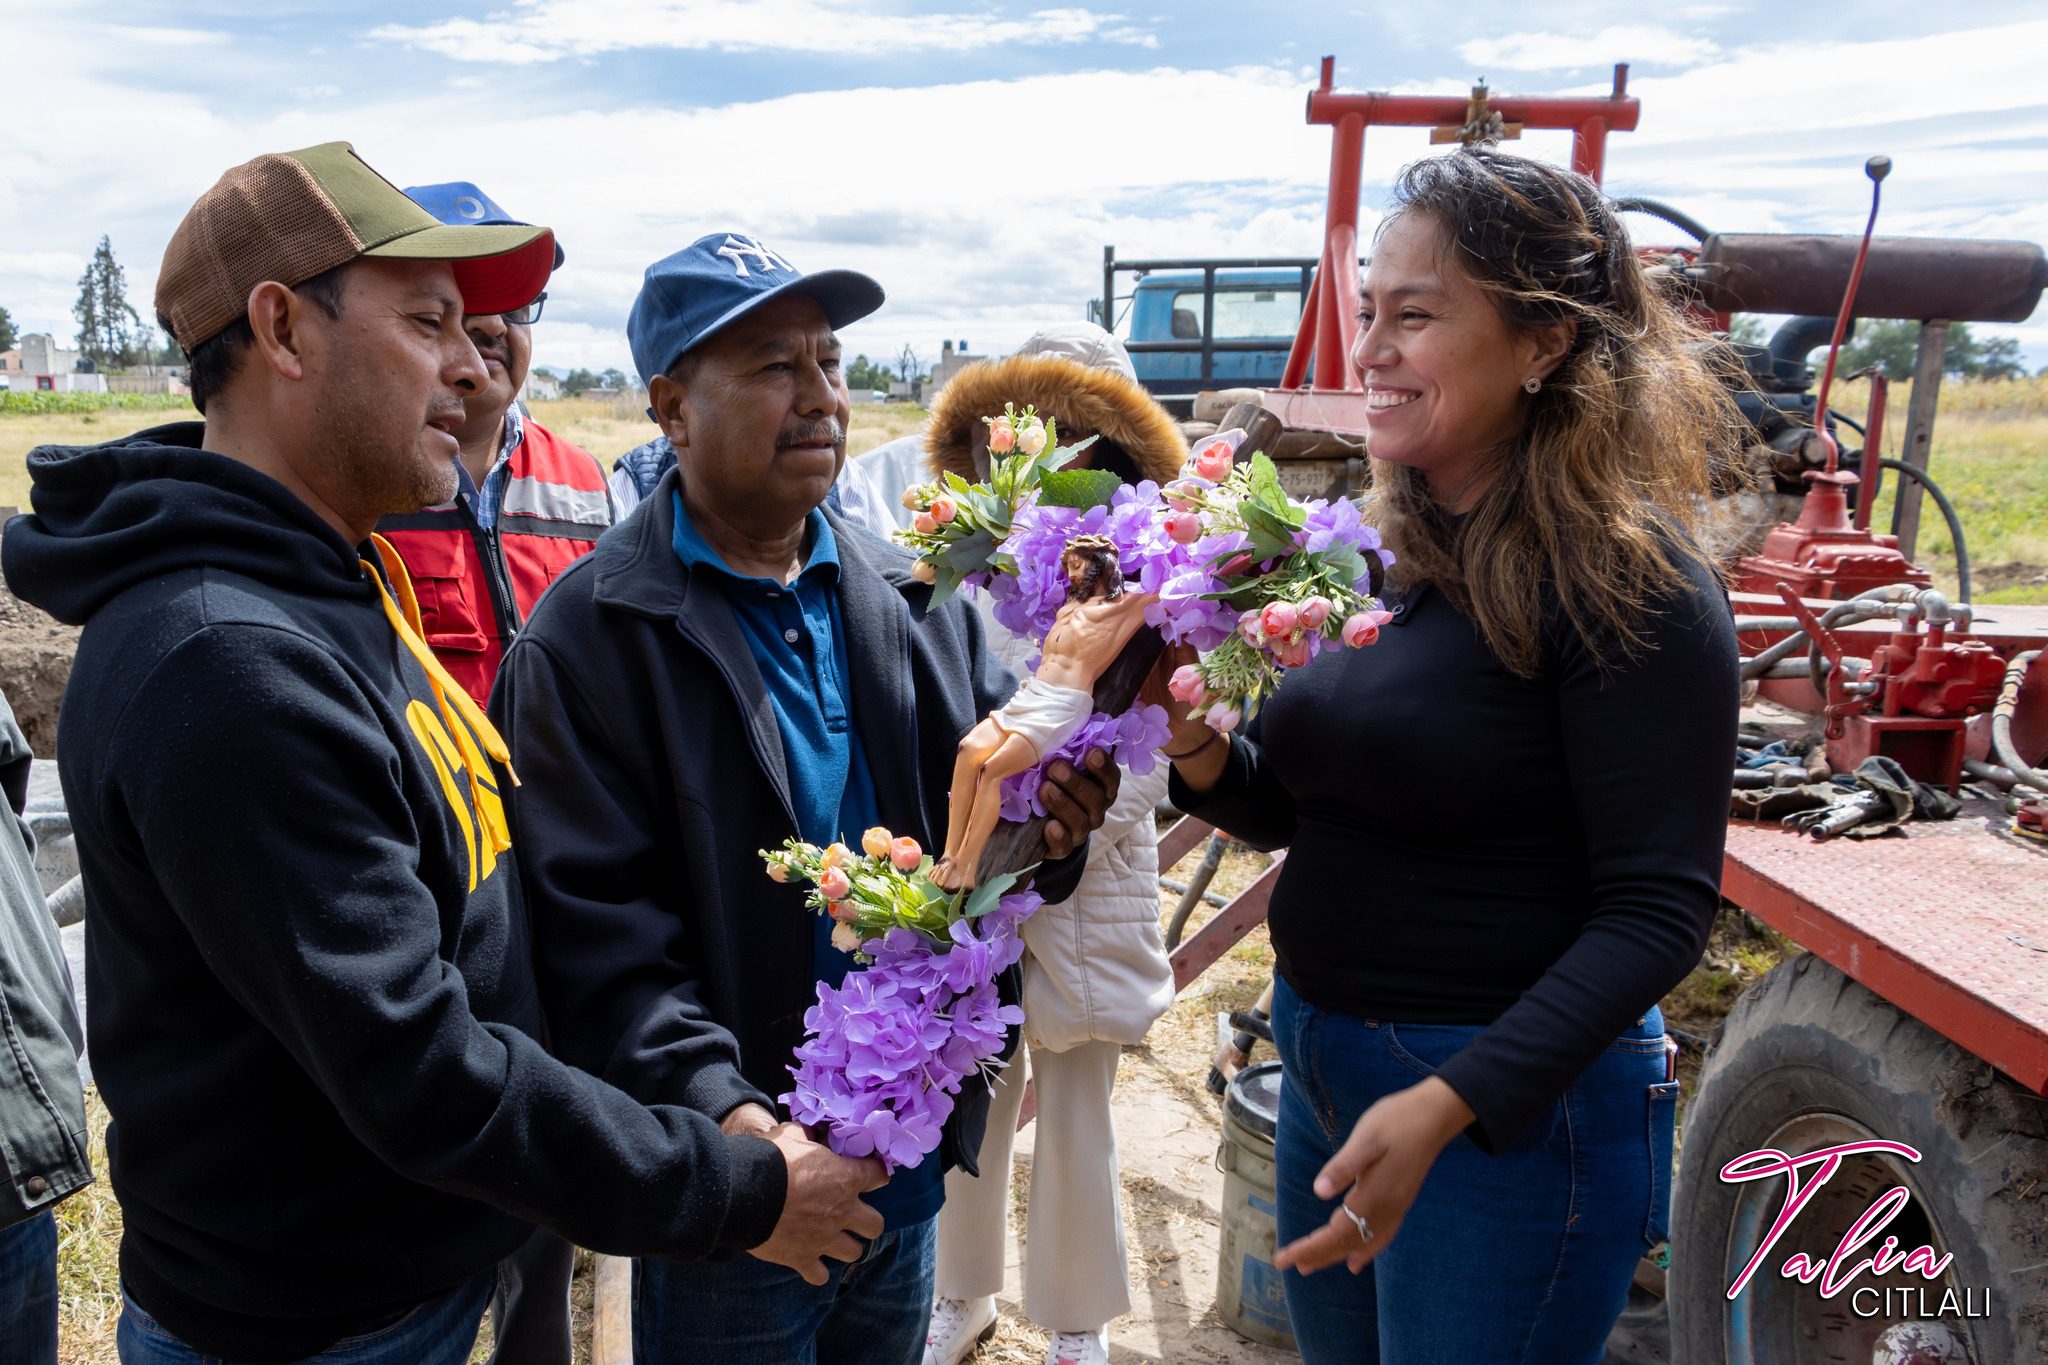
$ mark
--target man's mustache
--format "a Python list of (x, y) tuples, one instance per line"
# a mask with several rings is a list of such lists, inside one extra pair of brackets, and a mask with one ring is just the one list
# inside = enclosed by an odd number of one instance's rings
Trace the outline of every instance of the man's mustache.
[(835, 418), (819, 422), (806, 423), (784, 431), (778, 438), (777, 449), (782, 450), (793, 446), (826, 443), (837, 445), (843, 443), (845, 436), (844, 430)]

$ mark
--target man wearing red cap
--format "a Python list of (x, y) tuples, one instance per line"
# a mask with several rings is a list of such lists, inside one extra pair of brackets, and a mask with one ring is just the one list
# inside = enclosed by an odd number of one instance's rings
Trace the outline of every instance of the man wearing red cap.
[(510, 871), (504, 741), (419, 636), (417, 600), (402, 564), (371, 538), (379, 518), (444, 502), (453, 494), (464, 401), (488, 381), (463, 319), (522, 309), (544, 288), (555, 250), (546, 228), (442, 225), (337, 142), (244, 163), (199, 199), (171, 239), (156, 288), (159, 317), (188, 354), (201, 423), (173, 424), (96, 447), (31, 452), (34, 515), (14, 520), (0, 548), (14, 592), (83, 630), (67, 697), (60, 767), (88, 898), (88, 1039), (109, 1128), (111, 1178), (124, 1213), (119, 1353), (126, 1364), (312, 1360), (363, 1365), (463, 1365), (501, 1260), (540, 1222), (580, 1244), (615, 1253), (686, 1257), (742, 1252), (823, 1277), (822, 1257), (851, 1257), (881, 1221), (857, 1196), (883, 1182), (879, 1163), (838, 1157), (788, 1125), (732, 1136), (696, 1110), (641, 1102), (546, 1053), (525, 916)]
[[(396, 547), (415, 585), (427, 641), (445, 667), (479, 704), (485, 704), (505, 649), (539, 597), (565, 567), (588, 552), (615, 517), (602, 466), (596, 458), (521, 411), (517, 403), (532, 357), (532, 330), (548, 297), (544, 292), (523, 307), (500, 314), (472, 313), (462, 323), (485, 366), (486, 383), (464, 399), (464, 423), (455, 433), (461, 448), (455, 496), (440, 505), (384, 518), (377, 529)], [(406, 195), (446, 224), (528, 226), (511, 217), (473, 183), (456, 182), (407, 188)], [(559, 270), (565, 255), (557, 243), (553, 267)]]

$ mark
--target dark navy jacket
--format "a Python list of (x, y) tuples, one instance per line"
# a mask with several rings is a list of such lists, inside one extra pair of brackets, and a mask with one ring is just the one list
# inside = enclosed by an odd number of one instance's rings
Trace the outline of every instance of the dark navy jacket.
[[(798, 886), (772, 883), (758, 854), (796, 833), (777, 718), (724, 592), (709, 573), (687, 573), (673, 551), (675, 469), (639, 508), (551, 587), (501, 668), (492, 708), (522, 783), (512, 796), (514, 847), (530, 906), (543, 1004), (558, 1053), (645, 1101), (686, 1104), (714, 1117), (785, 1092), (806, 1009), (815, 1002), (811, 917)], [(957, 599), (927, 615), (931, 589), (911, 577), (912, 556), (826, 513), (839, 547), (854, 723), (869, 763), (882, 823), (932, 849), (940, 844), (958, 737), (1014, 691), (1014, 680), (986, 644), (978, 614)], [(939, 1152), (946, 1165), (972, 1169), (987, 1114), (987, 1088), (977, 1078), (964, 1087)], [(1070, 895), (1085, 862), (1085, 848), (1040, 870), (1038, 889), (1052, 902)]]

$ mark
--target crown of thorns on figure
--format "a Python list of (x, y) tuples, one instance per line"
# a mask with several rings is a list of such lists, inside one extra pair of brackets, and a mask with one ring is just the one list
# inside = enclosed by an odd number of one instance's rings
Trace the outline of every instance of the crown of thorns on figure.
[(1067, 556), (1078, 555), (1087, 563), (1083, 576), (1072, 595), (1076, 600), (1087, 601), (1100, 596), (1112, 602), (1122, 595), (1124, 582), (1120, 567), (1120, 553), (1116, 544), (1110, 537), (1098, 534), (1076, 536), (1065, 544), (1062, 555), (1063, 565)]

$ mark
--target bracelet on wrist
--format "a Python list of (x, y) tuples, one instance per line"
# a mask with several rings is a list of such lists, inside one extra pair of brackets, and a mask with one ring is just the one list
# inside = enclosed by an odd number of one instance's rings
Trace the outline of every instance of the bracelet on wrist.
[(1218, 742), (1224, 741), (1226, 737), (1222, 732), (1212, 731), (1208, 738), (1190, 750), (1179, 754), (1162, 750), (1162, 755), (1173, 762), (1181, 762), (1199, 755)]

